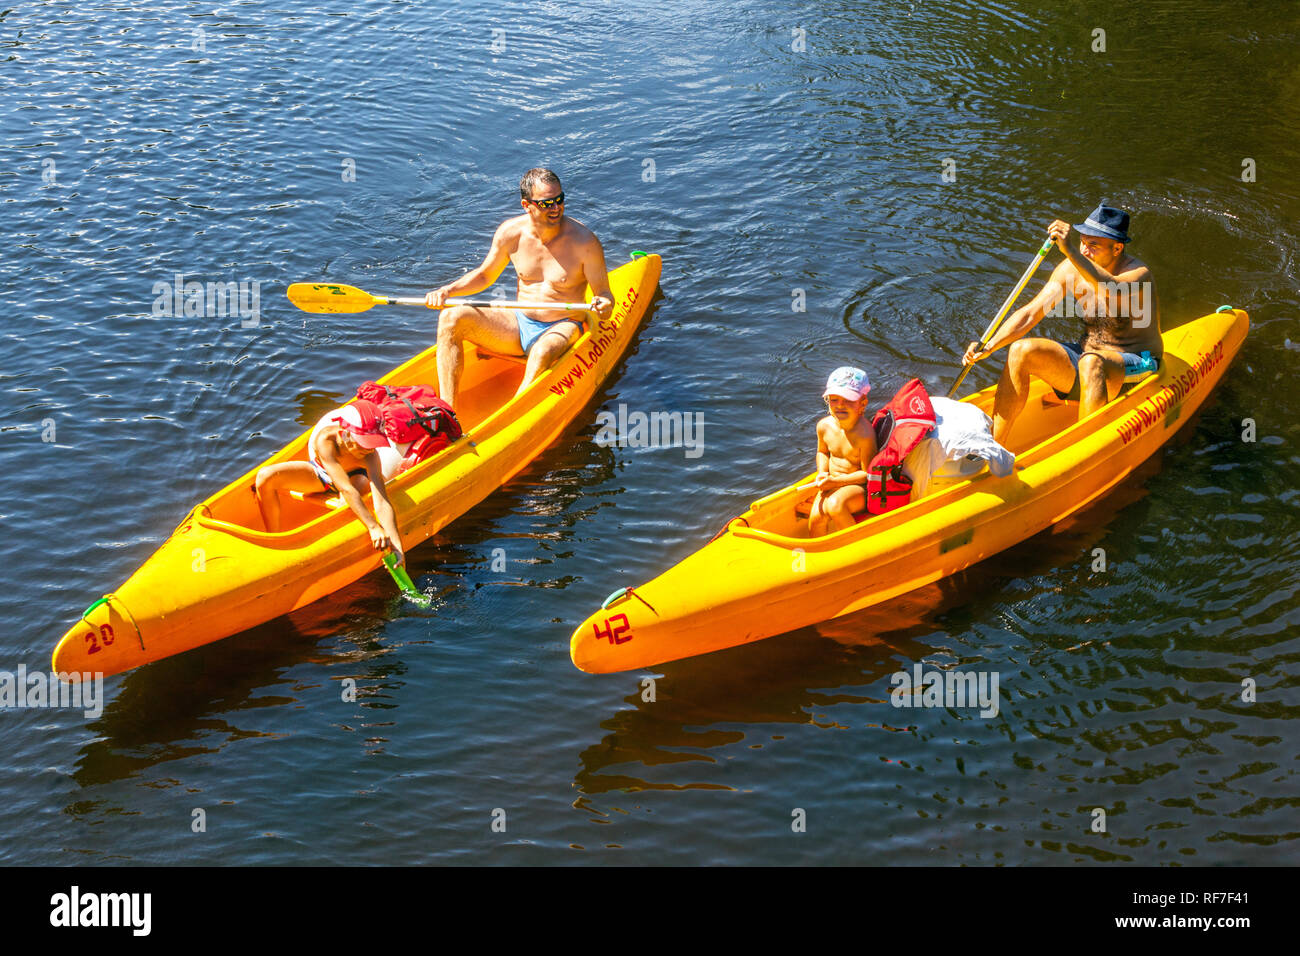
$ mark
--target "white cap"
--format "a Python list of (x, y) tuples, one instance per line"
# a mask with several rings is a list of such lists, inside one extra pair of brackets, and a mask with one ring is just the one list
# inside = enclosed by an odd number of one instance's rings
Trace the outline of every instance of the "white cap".
[(826, 388), (823, 394), (823, 399), (832, 395), (837, 395), (851, 401), (857, 401), (868, 394), (870, 385), (867, 373), (860, 369), (845, 366), (835, 369), (828, 378)]

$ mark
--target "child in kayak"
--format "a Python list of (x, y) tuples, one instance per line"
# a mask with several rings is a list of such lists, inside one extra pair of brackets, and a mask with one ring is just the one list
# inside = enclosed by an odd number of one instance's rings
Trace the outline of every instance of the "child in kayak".
[[(283, 462), (261, 468), (256, 475), (254, 490), (266, 530), (273, 533), (281, 531), (280, 492), (297, 491), (306, 492), (337, 491), (366, 528), (376, 550), (392, 550), (400, 564), (405, 561), (393, 505), (388, 499), (385, 479), (398, 471), (402, 457), (381, 430), (380, 409), (370, 401), (357, 400), (322, 417), (313, 429), (307, 443), (308, 460)], [(366, 508), (361, 496), (368, 488), (372, 494), (374, 517)]]
[(855, 514), (866, 509), (865, 484), (868, 480), (867, 467), (877, 451), (876, 434), (865, 414), (870, 386), (866, 371), (851, 367), (839, 367), (829, 377), (823, 397), (831, 414), (818, 421), (817, 477), (814, 483), (818, 490), (809, 515), (810, 534), (815, 537), (853, 526)]

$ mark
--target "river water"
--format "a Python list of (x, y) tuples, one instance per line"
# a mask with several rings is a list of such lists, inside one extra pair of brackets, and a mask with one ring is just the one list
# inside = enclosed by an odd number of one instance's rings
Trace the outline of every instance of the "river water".
[[(336, 400), (432, 343), (433, 315), (417, 309), (308, 317), (283, 298), (289, 282), (322, 279), (416, 295), (479, 263), (528, 166), (556, 168), (572, 215), (598, 232), (612, 266), (638, 248), (663, 255), (662, 291), (620, 370), (578, 422), (525, 472), (408, 558), (416, 583), (438, 596), (431, 613), (404, 603), (378, 573), (291, 617), (106, 682), (104, 711), (5, 709), (1, 862), (70, 864), (591, 863), (1249, 864), (1294, 862), (1300, 819), (1297, 777), (1300, 637), (1297, 263), (1300, 8), (1225, 0), (1132, 5), (853, 3), (423, 3), (326, 0), (308, 14), (255, 4), (25, 5), (1, 13), (0, 475), (1, 671), (45, 671), (54, 642), (85, 606), (126, 579), (195, 503), (280, 447)], [(965, 343), (983, 328), (1057, 217), (1078, 223), (1101, 199), (1133, 211), (1131, 251), (1151, 264), (1168, 328), (1229, 303), (1251, 312), (1252, 333), (1206, 410), (1148, 468), (1069, 526), (1033, 539), (930, 591), (819, 627), (643, 673), (586, 676), (568, 660), (570, 632), (614, 588), (644, 581), (691, 553), (745, 504), (811, 470), (821, 383), (841, 363), (869, 368), (878, 396), (916, 375), (946, 391)], [(917, 665), (999, 673), (1000, 711), (892, 708), (890, 675)], [(704, 452), (598, 445), (596, 414), (619, 407), (703, 414)], [(260, 319), (155, 315), (156, 288), (176, 276), (258, 288)], [(971, 384), (992, 383), (1001, 359), (977, 367)]]

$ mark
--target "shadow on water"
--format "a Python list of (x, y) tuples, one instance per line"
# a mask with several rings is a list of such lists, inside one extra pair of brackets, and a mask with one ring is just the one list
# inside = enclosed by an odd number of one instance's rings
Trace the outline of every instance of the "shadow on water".
[[(403, 678), (408, 667), (396, 649), (382, 640), (383, 626), (403, 599), (393, 597), (387, 576), (370, 575), (345, 591), (287, 616), (217, 642), (127, 673), (101, 717), (87, 727), (97, 737), (79, 751), (74, 779), (85, 788), (123, 778), (171, 760), (221, 750), (226, 744), (249, 737), (276, 736), (241, 725), (238, 713), (301, 703), (300, 694), (318, 684), (287, 678), (286, 671), (304, 662), (344, 666), (347, 672), (320, 678), (338, 681), (351, 676), (361, 688)], [(348, 636), (326, 650), (325, 646), (343, 628)]]
[[(434, 638), (396, 643), (387, 631), (392, 622), (414, 616), (435, 621), (442, 606), (469, 582), (486, 559), (478, 543), (499, 538), (502, 521), (520, 513), (551, 515), (567, 513), (579, 493), (566, 485), (530, 481), (530, 471), (556, 467), (551, 462), (531, 465), (507, 490), (496, 493), (450, 528), (408, 554), (408, 569), (417, 586), (435, 599), (429, 610), (416, 607), (397, 594), (390, 576), (378, 571), (311, 605), (241, 633), (128, 672), (101, 717), (87, 727), (98, 738), (81, 749), (74, 777), (82, 787), (124, 778), (147, 767), (198, 753), (217, 751), (230, 742), (263, 733), (240, 726), (237, 713), (300, 703), (299, 693), (324, 681), (356, 680), (358, 698), (368, 707), (396, 706), (365, 697), (369, 687), (404, 678), (410, 665), (401, 650), (408, 645), (434, 642)], [(289, 679), (285, 673), (305, 663), (322, 668), (314, 674)], [(571, 521), (528, 538), (571, 535)]]
[[(1161, 455), (1153, 456), (1106, 496), (1054, 527), (978, 564), (878, 606), (751, 644), (656, 667), (663, 676), (655, 680), (653, 701), (644, 700), (646, 684), (624, 699), (633, 709), (620, 711), (600, 723), (606, 735), (582, 752), (575, 784), (584, 794), (657, 789), (728, 789), (717, 783), (666, 783), (649, 781), (629, 773), (608, 773), (609, 768), (630, 764), (651, 768), (666, 764), (695, 761), (716, 762), (706, 751), (735, 745), (746, 739), (745, 725), (810, 724), (826, 727), (816, 713), (839, 703), (886, 704), (890, 674), (937, 653), (962, 653), (950, 646), (949, 637), (966, 632), (969, 622), (987, 617), (1009, 580), (1044, 575), (1076, 563), (1091, 564), (1091, 550), (1110, 536), (1119, 550), (1136, 531), (1113, 527), (1118, 514), (1141, 504), (1147, 497), (1146, 482), (1162, 471)], [(891, 709), (876, 727), (889, 732), (907, 724)], [(1142, 526), (1142, 513), (1130, 513), (1129, 529)]]

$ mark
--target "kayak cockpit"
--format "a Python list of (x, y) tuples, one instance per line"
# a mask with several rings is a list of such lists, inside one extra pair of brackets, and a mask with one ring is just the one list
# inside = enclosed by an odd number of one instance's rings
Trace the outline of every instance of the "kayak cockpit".
[[(257, 472), (264, 465), (306, 459), (310, 428), (283, 449), (198, 506), (192, 516), (203, 526), (269, 542), (286, 540), (319, 522), (322, 529), (326, 519), (347, 505), (339, 495), (322, 487), (281, 495), (281, 532), (271, 533), (266, 530), (253, 488)], [(498, 355), (467, 345), (456, 415), (468, 440), (473, 430), (512, 401), (524, 375), (524, 358)], [(396, 385), (437, 383), (436, 348), (431, 348), (389, 374), (381, 381)], [(438, 468), (458, 441), (415, 468), (386, 482), (396, 505), (399, 495)]]
[[(747, 536), (773, 539), (775, 544), (788, 540), (814, 540), (809, 528), (809, 513), (817, 491), (798, 487), (812, 481), (815, 475), (809, 475), (794, 485), (754, 502), (749, 511), (735, 519), (730, 526)], [(1060, 399), (1045, 383), (1034, 379), (1024, 411), (1016, 421), (1006, 446), (1023, 465), (1027, 454), (1034, 456), (1038, 447), (1078, 423), (1078, 401)], [(928, 495), (919, 501), (930, 501), (942, 494), (946, 502), (991, 477), (987, 467), (973, 468), (957, 466), (931, 477)], [(921, 514), (915, 500), (887, 515), (857, 514), (854, 526), (826, 534), (815, 540), (834, 540), (871, 532), (888, 516), (892, 527), (898, 519), (905, 521)], [(990, 387), (965, 399), (991, 415), (994, 389)]]

